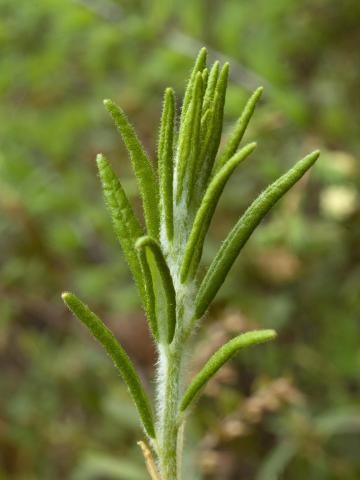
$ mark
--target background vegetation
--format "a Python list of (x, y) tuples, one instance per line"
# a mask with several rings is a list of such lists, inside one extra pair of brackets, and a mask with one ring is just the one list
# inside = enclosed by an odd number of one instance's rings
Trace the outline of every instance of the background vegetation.
[(225, 137), (251, 90), (263, 83), (267, 91), (247, 134), (247, 140), (259, 140), (256, 155), (238, 170), (226, 191), (207, 248), (208, 262), (227, 231), (255, 194), (309, 150), (320, 147), (323, 155), (312, 173), (286, 197), (252, 238), (222, 289), (202, 331), (202, 347), (192, 355), (195, 366), (226, 338), (251, 327), (276, 328), (280, 334), (276, 344), (240, 354), (208, 387), (189, 426), (187, 462), (199, 471), (197, 479), (212, 480), (252, 479), (261, 480), (355, 480), (360, 478), (359, 338), (360, 286), (359, 130), (360, 118), (359, 71), (360, 7), (358, 0), (279, 0), (275, 1), (135, 0), (0, 0), (0, 212), (1, 299), (0, 308), (0, 479), (141, 480), (146, 474), (135, 441), (141, 437), (133, 406), (114, 368), (82, 327), (66, 312), (59, 295), (64, 288), (73, 290), (90, 303), (117, 333), (151, 385), (153, 350), (135, 292), (104, 207), (93, 158), (98, 151), (106, 153), (126, 181), (127, 192), (137, 201), (123, 146), (100, 100), (113, 97), (128, 113), (148, 150), (154, 154), (163, 88), (172, 84), (180, 97), (192, 60), (202, 44), (231, 62), (232, 72), (226, 107)]

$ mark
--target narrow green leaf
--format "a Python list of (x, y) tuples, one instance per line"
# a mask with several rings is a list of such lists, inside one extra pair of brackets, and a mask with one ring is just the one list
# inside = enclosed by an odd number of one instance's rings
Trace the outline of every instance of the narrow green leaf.
[(191, 200), (199, 164), (199, 159), (201, 144), (201, 127), (202, 107), (204, 90), (203, 77), (198, 74), (197, 75), (194, 86), (194, 93), (193, 100), (194, 104), (193, 111), (193, 129), (191, 133), (191, 139), (190, 139), (192, 146), (190, 156), (188, 160), (187, 196), (187, 204), (189, 205)]
[(200, 132), (203, 88), (202, 78), (202, 74), (198, 71), (194, 83), (194, 89), (192, 99), (189, 107), (184, 118), (183, 123), (180, 128), (178, 144), (178, 159), (176, 167), (177, 169), (177, 182), (176, 199), (179, 203), (184, 187), (185, 175), (188, 171), (187, 179), (190, 185), (188, 191), (191, 191), (192, 173), (195, 168), (199, 153), (200, 145)]
[(155, 292), (154, 287), (154, 283), (151, 271), (147, 257), (146, 252), (141, 249), (137, 249), (138, 251), (139, 260), (141, 265), (143, 276), (145, 292), (146, 299), (145, 300), (145, 307), (146, 315), (151, 333), (155, 341), (158, 342), (159, 340), (159, 332), (156, 311)]
[(205, 91), (205, 87), (206, 88), (209, 75), (209, 72), (207, 68), (204, 68), (203, 72), (202, 70), (202, 77), (204, 89)]
[(171, 88), (167, 88), (165, 92), (159, 139), (158, 156), (158, 161), (160, 188), (160, 209), (167, 236), (170, 241), (173, 237), (173, 154), (175, 119), (175, 97), (174, 92)]
[(201, 196), (207, 186), (214, 163), (220, 145), (223, 122), (224, 109), (229, 70), (229, 65), (227, 62), (221, 70), (216, 84), (211, 118), (209, 122), (208, 133), (204, 141), (200, 155), (201, 169), (197, 183), (198, 197), (202, 197)]
[(144, 234), (143, 228), (138, 221), (119, 180), (104, 155), (100, 154), (97, 157), (97, 163), (106, 203), (112, 219), (114, 230), (134, 278), (136, 284), (139, 290), (142, 301), (145, 302), (145, 290), (141, 268), (135, 246), (136, 239)]
[(209, 107), (205, 112), (203, 112), (201, 119), (201, 124), (200, 128), (201, 134), (200, 133), (202, 148), (206, 138), (206, 135), (209, 129), (209, 123), (211, 120), (212, 111)]
[(185, 250), (184, 257), (180, 273), (181, 282), (185, 282), (188, 276), (191, 263), (193, 263), (192, 270), (194, 272), (201, 258), (203, 243), (217, 205), (218, 201), (227, 182), (236, 167), (252, 153), (256, 147), (256, 143), (250, 143), (233, 156), (214, 177), (210, 183), (207, 189), (195, 218), (193, 225)]
[(239, 350), (253, 345), (263, 343), (273, 339), (277, 336), (275, 330), (260, 330), (258, 331), (253, 331), (242, 334), (229, 341), (213, 354), (202, 369), (196, 376), (186, 391), (180, 403), (180, 411), (185, 411), (209, 380), (220, 368), (227, 361)]
[(208, 108), (203, 114), (201, 120), (200, 134), (201, 142), (199, 163), (201, 167), (203, 164), (203, 159), (205, 158), (209, 143), (211, 139), (212, 131), (213, 114), (214, 112), (213, 108)]
[(219, 73), (219, 68), (220, 64), (217, 60), (213, 65), (210, 71), (206, 88), (204, 96), (203, 107), (203, 112), (210, 108), (214, 100), (214, 96), (217, 82)]
[(196, 76), (198, 72), (202, 72), (206, 67), (207, 51), (205, 47), (201, 48), (197, 57), (192, 71), (188, 82), (184, 96), (182, 108), (180, 125), (183, 123), (185, 116), (187, 110), (190, 105), (192, 98), (193, 92), (193, 88)]
[(224, 109), (228, 80), (229, 72), (229, 64), (225, 63), (221, 69), (215, 89), (214, 106), (214, 133), (213, 140), (209, 154), (210, 154), (211, 162), (213, 163), (218, 150), (221, 138), (222, 129), (223, 125)]
[(112, 116), (117, 127), (128, 150), (134, 172), (136, 176), (143, 203), (145, 221), (149, 234), (158, 239), (159, 231), (158, 189), (156, 177), (152, 166), (133, 128), (127, 119), (121, 108), (116, 105), (110, 100), (104, 100), (104, 104)]
[(152, 286), (153, 286), (155, 302), (158, 304), (156, 309), (157, 321), (157, 327), (159, 330), (160, 337), (162, 332), (161, 333), (162, 320), (160, 316), (163, 311), (163, 303), (158, 284), (160, 280), (165, 297), (166, 319), (165, 317), (166, 326), (166, 340), (169, 345), (172, 341), (174, 336), (176, 323), (176, 305), (175, 290), (173, 284), (171, 275), (166, 261), (159, 245), (155, 240), (148, 236), (143, 236), (137, 240), (136, 247), (139, 252), (144, 252), (152, 277)]
[(241, 115), (231, 135), (223, 152), (219, 158), (215, 165), (215, 171), (217, 171), (233, 156), (237, 149), (241, 141), (246, 130), (248, 124), (252, 116), (255, 109), (257, 103), (261, 96), (263, 91), (263, 87), (258, 87), (247, 102)]
[(132, 363), (127, 354), (112, 333), (94, 313), (72, 293), (66, 292), (61, 295), (65, 303), (72, 312), (90, 331), (95, 338), (99, 341), (113, 361), (119, 371), (129, 390), (136, 405), (140, 417), (147, 435), (151, 438), (155, 438), (155, 433), (152, 413), (149, 401), (138, 375)]
[(196, 315), (198, 319), (203, 315), (224, 281), (230, 269), (242, 248), (252, 233), (269, 210), (305, 173), (315, 162), (319, 158), (320, 151), (315, 151), (301, 160), (291, 169), (272, 184), (260, 195), (246, 211), (229, 234), (224, 242), (206, 274), (201, 284), (196, 300)]

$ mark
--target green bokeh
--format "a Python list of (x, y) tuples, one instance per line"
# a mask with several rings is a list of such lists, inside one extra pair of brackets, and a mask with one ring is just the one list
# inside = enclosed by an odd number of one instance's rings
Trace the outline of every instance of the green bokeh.
[[(265, 480), (357, 480), (360, 476), (359, 342), (360, 284), (359, 133), (360, 117), (359, 72), (360, 4), (357, 0), (200, 1), (51, 0), (0, 0), (0, 296), (0, 479), (26, 480), (81, 479), (138, 479), (147, 477), (136, 442), (142, 435), (130, 399), (109, 360), (65, 310), (59, 297), (62, 290), (72, 289), (109, 323), (124, 343), (151, 387), (153, 352), (135, 290), (104, 207), (94, 161), (97, 151), (105, 152), (122, 178), (136, 209), (140, 205), (126, 153), (101, 101), (109, 96), (124, 107), (149, 152), (154, 158), (163, 89), (171, 84), (180, 99), (193, 58), (202, 44), (209, 48), (211, 61), (218, 56), (230, 61), (232, 69), (226, 107), (224, 140), (250, 92), (262, 83), (266, 92), (245, 137), (259, 142), (255, 156), (240, 168), (226, 189), (208, 239), (205, 260), (209, 263), (227, 232), (255, 194), (307, 152), (320, 147), (323, 155), (312, 173), (284, 199), (254, 235), (222, 288), (201, 334), (198, 358), (211, 347), (217, 334), (234, 335), (228, 317), (235, 316), (240, 327), (275, 327), (280, 334), (276, 343), (234, 359), (229, 379), (225, 376), (204, 395), (189, 425), (186, 465), (195, 464), (199, 479), (214, 480), (250, 479)], [(260, 419), (244, 419), (246, 403), (261, 388), (268, 392)], [(274, 407), (273, 382), (285, 377), (299, 395)], [(225, 436), (223, 426), (233, 418), (247, 427), (239, 435)]]

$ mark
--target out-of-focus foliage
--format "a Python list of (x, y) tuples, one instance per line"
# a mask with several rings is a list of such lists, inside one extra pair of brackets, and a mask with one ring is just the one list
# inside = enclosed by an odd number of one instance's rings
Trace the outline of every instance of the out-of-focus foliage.
[[(202, 479), (277, 479), (356, 480), (360, 475), (358, 448), (360, 441), (359, 377), (360, 249), (359, 169), (360, 79), (358, 55), (360, 11), (358, 0), (266, 1), (207, 1), (45, 0), (0, 0), (0, 241), (1, 245), (0, 328), (0, 478), (21, 480), (50, 479), (141, 479), (146, 474), (135, 441), (141, 434), (127, 393), (108, 360), (64, 309), (58, 294), (66, 287), (80, 293), (111, 325), (150, 382), (153, 356), (136, 293), (113, 235), (103, 203), (94, 164), (95, 153), (102, 151), (117, 163), (134, 203), (134, 183), (123, 148), (102, 106), (102, 98), (114, 97), (140, 129), (143, 142), (153, 155), (163, 88), (172, 84), (181, 96), (185, 77), (199, 45), (205, 45), (229, 59), (233, 66), (226, 108), (228, 126), (236, 119), (250, 90), (263, 83), (267, 91), (257, 111), (246, 139), (259, 138), (257, 152), (228, 185), (206, 249), (208, 263), (227, 232), (254, 195), (310, 149), (320, 147), (323, 155), (311, 175), (292, 191), (252, 238), (220, 294), (204, 329), (203, 347), (194, 358), (194, 367), (229, 336), (251, 327), (277, 328), (279, 335), (276, 346), (247, 353), (222, 370), (207, 390), (190, 428), (188, 463), (196, 463)], [(192, 458), (192, 444), (200, 444), (201, 458)]]

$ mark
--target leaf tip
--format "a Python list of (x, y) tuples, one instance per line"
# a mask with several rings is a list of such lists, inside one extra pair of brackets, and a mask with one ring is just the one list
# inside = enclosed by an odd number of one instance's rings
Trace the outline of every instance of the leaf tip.
[(68, 305), (71, 300), (73, 296), (70, 292), (66, 291), (61, 294), (61, 297), (65, 304)]
[(276, 331), (272, 329), (267, 329), (269, 330), (264, 330), (263, 334), (264, 336), (264, 340), (274, 340), (278, 335)]
[(195, 79), (195, 84), (197, 84), (201, 82), (202, 82), (203, 78), (202, 76), (202, 72), (200, 71), (199, 70), (196, 74)]
[(173, 88), (171, 87), (167, 87), (165, 90), (165, 96), (167, 97), (174, 96), (175, 93)]
[(206, 47), (202, 47), (199, 52), (198, 57), (200, 58), (204, 58), (204, 60), (207, 56), (207, 51)]
[(309, 168), (314, 165), (314, 164), (318, 159), (321, 153), (319, 149), (317, 149), (312, 152), (305, 157), (304, 157), (303, 161), (308, 165), (308, 169)]
[(103, 162), (105, 161), (105, 157), (102, 153), (98, 153), (96, 156), (96, 163), (99, 165)]
[(222, 70), (224, 73), (228, 73), (230, 68), (230, 66), (229, 62), (225, 62), (223, 65)]

